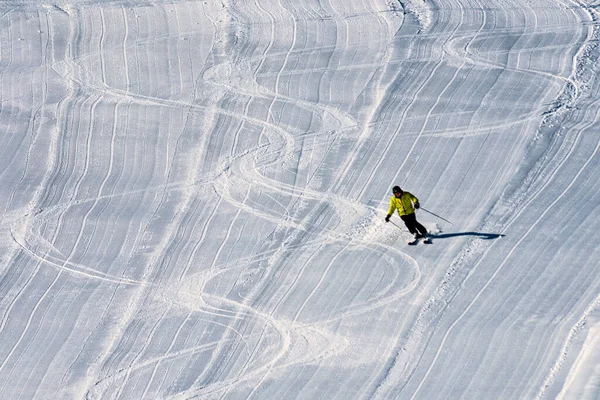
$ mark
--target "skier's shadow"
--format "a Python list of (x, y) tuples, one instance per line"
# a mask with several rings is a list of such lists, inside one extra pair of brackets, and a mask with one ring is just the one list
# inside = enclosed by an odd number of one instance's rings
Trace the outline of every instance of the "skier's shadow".
[(446, 233), (432, 234), (431, 237), (433, 239), (444, 239), (463, 236), (473, 236), (478, 237), (484, 240), (490, 240), (500, 238), (506, 236), (503, 234), (488, 233), (476, 232), (458, 232), (454, 233)]

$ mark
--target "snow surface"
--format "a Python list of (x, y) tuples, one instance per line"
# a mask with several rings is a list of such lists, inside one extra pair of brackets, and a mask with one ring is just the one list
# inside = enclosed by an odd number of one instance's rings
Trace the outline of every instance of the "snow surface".
[[(600, 1), (558, 0), (177, 0), (171, 1), (5, 0), (0, 5), (0, 207), (0, 399), (600, 399), (600, 118), (599, 41)], [(424, 207), (453, 223), (418, 210), (418, 219), (439, 236), (430, 245), (407, 246), (407, 231), (383, 221), (394, 184), (416, 194)]]

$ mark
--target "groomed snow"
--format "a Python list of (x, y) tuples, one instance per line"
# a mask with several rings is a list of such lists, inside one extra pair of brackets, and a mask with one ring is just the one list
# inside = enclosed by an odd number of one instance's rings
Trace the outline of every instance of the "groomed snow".
[[(6, 0), (0, 4), (0, 399), (596, 399), (600, 394), (600, 84), (598, 78), (600, 3), (596, 0), (177, 0), (171, 1)], [(409, 235), (396, 215), (389, 225), (384, 220), (394, 184), (417, 195), (423, 207), (451, 223), (420, 209), (416, 216), (436, 236), (430, 245), (406, 246)]]

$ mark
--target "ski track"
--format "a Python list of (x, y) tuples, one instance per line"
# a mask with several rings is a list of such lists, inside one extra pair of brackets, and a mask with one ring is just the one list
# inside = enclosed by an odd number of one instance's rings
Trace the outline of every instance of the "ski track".
[[(598, 288), (596, 236), (598, 154), (599, 82), (595, 81), (598, 32), (595, 5), (580, 1), (499, 1), (457, 0), (384, 2), (323, 0), (296, 2), (287, 0), (134, 2), (77, 0), (59, 5), (42, 1), (6, 2), (0, 11), (0, 84), (2, 126), (0, 168), (2, 217), (0, 268), (0, 398), (30, 398), (325, 398), (597, 398)], [(382, 222), (394, 183), (413, 191), (425, 206), (453, 221), (458, 234), (434, 239), (434, 245), (405, 248), (406, 231)], [(451, 228), (420, 211), (418, 216), (432, 232)], [(574, 229), (584, 232), (565, 245), (558, 238)], [(486, 241), (478, 231), (505, 236)], [(577, 268), (562, 268), (573, 259)]]

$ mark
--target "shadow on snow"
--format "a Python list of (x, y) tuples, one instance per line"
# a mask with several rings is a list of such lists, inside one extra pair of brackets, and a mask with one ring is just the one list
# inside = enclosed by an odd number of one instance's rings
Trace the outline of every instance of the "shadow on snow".
[(458, 232), (454, 233), (448, 233), (432, 234), (431, 237), (433, 239), (443, 239), (464, 236), (475, 236), (485, 240), (497, 239), (506, 236), (503, 234), (488, 233), (476, 232)]

